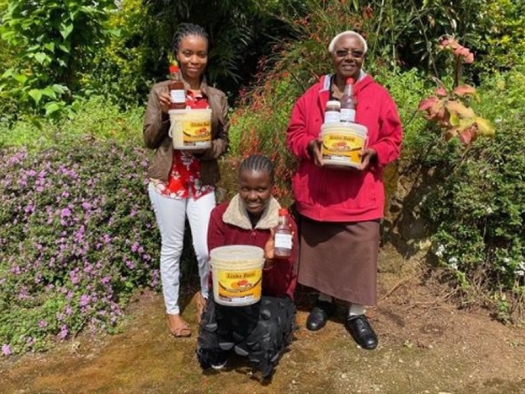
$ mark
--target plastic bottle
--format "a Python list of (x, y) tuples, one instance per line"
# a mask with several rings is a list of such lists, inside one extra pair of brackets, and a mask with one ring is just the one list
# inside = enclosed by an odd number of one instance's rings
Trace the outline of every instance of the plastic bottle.
[(353, 97), (354, 95), (354, 86), (355, 80), (352, 78), (347, 78), (346, 83), (341, 101), (340, 120), (342, 122), (355, 122), (355, 105)]
[(324, 124), (335, 123), (339, 123), (340, 121), (340, 115), (341, 103), (336, 100), (332, 100), (327, 102), (324, 119)]
[(170, 105), (170, 110), (182, 110), (186, 109), (186, 105), (184, 85), (180, 78), (179, 69), (178, 64), (174, 64), (169, 67), (170, 76), (169, 77), (170, 81), (168, 85), (169, 92), (171, 104)]
[(289, 216), (287, 208), (280, 208), (279, 211), (279, 219), (277, 227), (275, 228), (274, 243), (274, 257), (288, 257), (291, 255), (292, 247), (292, 231), (289, 225)]

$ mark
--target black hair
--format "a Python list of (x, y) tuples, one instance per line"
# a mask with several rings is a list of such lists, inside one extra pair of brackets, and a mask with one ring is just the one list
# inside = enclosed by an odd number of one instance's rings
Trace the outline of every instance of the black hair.
[(242, 161), (239, 167), (239, 177), (242, 172), (247, 170), (250, 171), (267, 171), (269, 175), (271, 183), (274, 184), (274, 177), (275, 173), (273, 164), (269, 158), (265, 156), (261, 155), (250, 155)]
[(204, 29), (200, 26), (195, 24), (189, 23), (180, 23), (173, 37), (172, 46), (172, 50), (175, 55), (179, 48), (179, 46), (183, 38), (191, 35), (198, 36), (206, 40), (209, 46), (209, 40), (208, 35)]

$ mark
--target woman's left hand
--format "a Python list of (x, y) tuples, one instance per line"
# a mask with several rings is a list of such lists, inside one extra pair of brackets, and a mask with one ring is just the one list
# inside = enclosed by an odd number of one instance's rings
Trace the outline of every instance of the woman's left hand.
[[(276, 259), (282, 259), (282, 257), (276, 257), (274, 252), (275, 246), (275, 231), (274, 229), (270, 229), (270, 236), (265, 245), (264, 250), (264, 257), (267, 262)], [(292, 250), (293, 248), (294, 230), (293, 232), (292, 230)], [(292, 229), (291, 225), (290, 224), (290, 229)]]
[(377, 152), (372, 148), (365, 148), (361, 151), (360, 155), (361, 157), (361, 165), (359, 166), (359, 170), (364, 171), (362, 170), (367, 170), (370, 166), (371, 162), (377, 157)]

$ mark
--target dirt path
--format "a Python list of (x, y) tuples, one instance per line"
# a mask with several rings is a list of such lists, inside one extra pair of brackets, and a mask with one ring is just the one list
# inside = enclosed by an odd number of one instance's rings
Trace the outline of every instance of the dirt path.
[[(496, 394), (525, 393), (525, 328), (504, 326), (489, 319), (486, 314), (460, 311), (440, 299), (436, 292), (422, 286), (415, 271), (394, 253), (388, 250), (382, 252), (379, 288), (379, 305), (368, 312), (372, 322), (380, 337), (380, 346), (374, 351), (366, 351), (357, 347), (338, 320), (330, 321), (325, 329), (317, 333), (308, 332), (304, 327), (311, 295), (304, 293), (300, 295), (298, 321), (301, 327), (291, 348), (282, 358), (271, 383), (263, 385), (242, 359), (231, 360), (226, 370), (203, 374), (194, 357), (195, 337), (175, 340), (168, 335), (162, 313), (163, 309), (161, 295), (150, 293), (141, 294), (130, 308), (130, 316), (121, 334), (99, 338), (84, 336), (43, 354), (30, 354), (0, 362), (0, 393), (295, 393), (377, 393), (400, 394), (423, 393), (440, 394)], [(195, 325), (193, 303), (183, 313)]]

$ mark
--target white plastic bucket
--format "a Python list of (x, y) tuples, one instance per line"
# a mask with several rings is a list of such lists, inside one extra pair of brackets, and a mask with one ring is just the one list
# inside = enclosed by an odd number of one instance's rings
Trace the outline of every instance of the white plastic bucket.
[(360, 151), (367, 145), (368, 134), (367, 127), (356, 123), (350, 123), (328, 124), (324, 124), (321, 128), (322, 146), (321, 150), (323, 165), (339, 167), (353, 167), (358, 168), (361, 163)]
[(229, 306), (247, 306), (258, 302), (261, 298), (262, 286), (262, 270), (264, 263), (264, 250), (258, 247), (246, 245), (231, 245), (216, 248), (210, 251), (210, 262), (212, 269), (214, 299), (216, 303)]
[(170, 122), (169, 136), (172, 138), (174, 149), (183, 150), (197, 150), (211, 148), (211, 123), (212, 113), (211, 109), (186, 109), (184, 110), (169, 110)]

